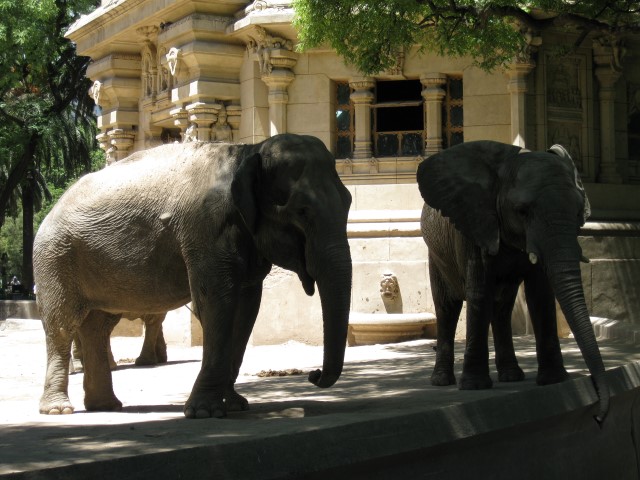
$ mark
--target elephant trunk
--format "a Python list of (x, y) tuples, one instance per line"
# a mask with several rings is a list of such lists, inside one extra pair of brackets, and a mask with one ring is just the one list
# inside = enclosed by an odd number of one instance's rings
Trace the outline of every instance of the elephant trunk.
[(343, 239), (324, 249), (322, 255), (316, 257), (311, 274), (316, 281), (320, 297), (323, 315), (324, 333), (324, 354), (322, 370), (313, 371), (309, 375), (309, 381), (319, 387), (324, 388), (332, 386), (339, 378), (342, 371), (347, 338), (350, 305), (352, 274), (352, 266), (350, 252), (345, 234)]
[[(608, 413), (610, 393), (608, 383), (605, 376), (605, 369), (586, 305), (582, 283), (580, 265), (581, 252), (575, 234), (566, 236), (556, 235), (550, 238), (547, 244), (550, 248), (544, 248), (546, 270), (556, 297), (565, 316), (591, 375), (599, 400), (599, 412), (596, 420), (601, 423)], [(558, 247), (562, 245), (571, 245), (568, 247)]]

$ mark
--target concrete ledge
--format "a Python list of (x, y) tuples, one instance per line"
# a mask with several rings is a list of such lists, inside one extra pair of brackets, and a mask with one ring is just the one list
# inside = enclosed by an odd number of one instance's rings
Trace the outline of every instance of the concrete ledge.
[[(572, 379), (562, 384), (543, 387), (535, 386), (535, 343), (531, 337), (516, 337), (516, 352), (529, 380), (515, 383), (496, 383), (490, 391), (459, 391), (455, 386), (438, 388), (427, 385), (434, 358), (433, 341), (424, 340), (383, 346), (349, 347), (343, 376), (332, 389), (320, 390), (310, 385), (302, 375), (259, 379), (254, 374), (261, 369), (313, 368), (321, 358), (321, 347), (308, 347), (300, 344), (249, 348), (237, 389), (251, 401), (250, 411), (230, 414), (227, 419), (192, 421), (182, 418), (182, 407), (199, 369), (200, 349), (169, 349), (170, 363), (162, 367), (141, 369), (124, 365), (114, 372), (114, 388), (124, 405), (122, 413), (88, 413), (81, 410), (82, 375), (70, 376), (70, 395), (79, 410), (72, 416), (48, 417), (36, 413), (44, 366), (44, 344), (32, 331), (0, 331), (0, 364), (18, 368), (11, 377), (5, 368), (0, 435), (0, 474), (15, 479), (78, 479), (93, 478), (146, 479), (205, 478), (240, 479), (315, 478), (427, 478), (450, 479), (468, 478), (469, 472), (477, 479), (544, 479), (638, 478), (638, 449), (634, 440), (640, 433), (640, 350), (626, 343), (604, 340), (600, 342), (613, 395), (610, 414), (601, 429), (593, 419), (596, 396), (574, 341), (561, 339), (564, 357)], [(135, 355), (140, 344), (122, 337), (112, 341), (115, 357)], [(459, 375), (463, 343), (456, 344), (456, 370)]]

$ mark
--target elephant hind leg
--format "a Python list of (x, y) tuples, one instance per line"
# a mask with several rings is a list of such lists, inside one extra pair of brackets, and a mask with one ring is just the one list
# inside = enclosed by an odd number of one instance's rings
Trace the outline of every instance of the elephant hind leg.
[(162, 324), (167, 314), (163, 313), (161, 314), (146, 314), (141, 316), (145, 326), (144, 342), (140, 354), (136, 360), (134, 365), (141, 366), (149, 366), (167, 362), (167, 355), (166, 344), (162, 330)]
[(47, 363), (44, 390), (39, 403), (39, 411), (43, 414), (55, 415), (73, 413), (74, 409), (68, 395), (68, 379), (73, 333), (72, 329), (59, 328), (58, 326), (64, 323), (59, 320), (64, 318), (66, 326), (79, 324), (81, 319), (79, 314), (75, 319), (60, 312), (55, 313), (43, 312), (43, 322), (46, 339)]
[(109, 359), (110, 347), (110, 335), (113, 329), (120, 319), (120, 315), (109, 314), (101, 311), (92, 310), (79, 328), (79, 335), (81, 339), (84, 370), (84, 380), (83, 384), (85, 393), (84, 407), (89, 411), (113, 411), (122, 409), (122, 403), (118, 400), (113, 391), (112, 379)]

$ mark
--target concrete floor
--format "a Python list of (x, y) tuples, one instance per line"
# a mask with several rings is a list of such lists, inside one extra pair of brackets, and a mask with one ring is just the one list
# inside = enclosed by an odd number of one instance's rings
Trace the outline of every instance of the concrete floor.
[[(430, 387), (428, 380), (434, 361), (433, 341), (423, 340), (402, 343), (348, 348), (344, 374), (334, 387), (322, 391), (307, 382), (306, 375), (261, 378), (255, 375), (264, 370), (300, 369), (306, 373), (322, 364), (322, 349), (296, 343), (248, 348), (237, 390), (250, 400), (251, 410), (220, 419), (186, 420), (181, 411), (200, 367), (201, 347), (169, 347), (169, 364), (160, 367), (136, 368), (131, 365), (141, 346), (140, 338), (113, 337), (112, 347), (116, 359), (123, 363), (113, 374), (114, 389), (124, 406), (122, 413), (89, 413), (83, 410), (82, 373), (70, 376), (70, 397), (77, 409), (74, 415), (54, 417), (39, 415), (37, 405), (42, 390), (45, 360), (44, 337), (39, 320), (6, 321), (0, 334), (0, 475), (9, 478), (83, 479), (88, 478), (149, 479), (207, 478), (240, 479), (303, 478), (439, 478), (537, 478), (595, 478), (638, 479), (640, 450), (635, 443), (640, 431), (640, 347), (620, 340), (602, 339), (600, 343), (614, 395), (609, 416), (601, 429), (593, 419), (595, 394), (575, 342), (569, 339), (561, 341), (571, 380), (559, 385), (541, 387), (535, 386), (535, 351), (532, 337), (516, 338), (517, 353), (528, 378), (523, 382), (505, 384), (496, 382), (492, 390), (460, 391), (455, 387)], [(460, 343), (456, 354), (458, 371), (461, 366), (463, 347)]]

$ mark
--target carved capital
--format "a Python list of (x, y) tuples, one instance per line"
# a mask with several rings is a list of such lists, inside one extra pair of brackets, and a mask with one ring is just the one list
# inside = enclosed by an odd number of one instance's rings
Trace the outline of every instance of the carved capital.
[(427, 101), (441, 101), (446, 94), (445, 90), (441, 88), (446, 82), (447, 78), (445, 74), (439, 73), (425, 73), (420, 76), (420, 81), (424, 88), (421, 93), (422, 97)]

